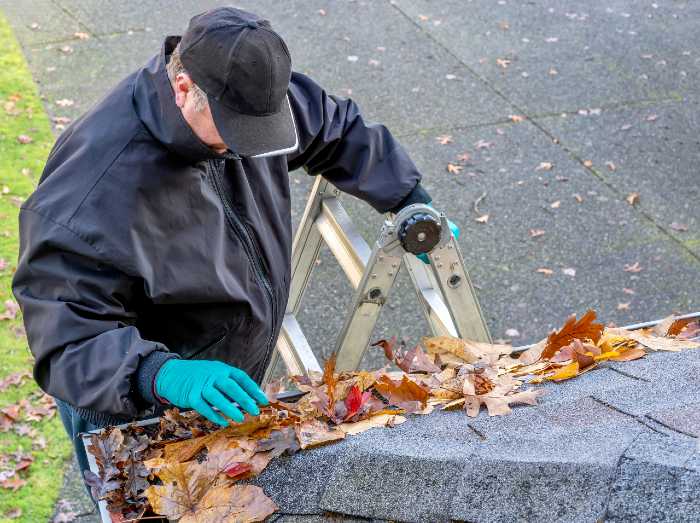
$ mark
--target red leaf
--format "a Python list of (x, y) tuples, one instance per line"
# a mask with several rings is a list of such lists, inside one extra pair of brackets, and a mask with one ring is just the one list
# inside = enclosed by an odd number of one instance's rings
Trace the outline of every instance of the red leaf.
[(224, 471), (227, 476), (232, 478), (240, 476), (249, 472), (252, 468), (249, 463), (234, 463), (233, 465), (225, 469)]
[(345, 404), (349, 416), (357, 412), (361, 406), (362, 400), (362, 393), (357, 385), (353, 385), (345, 399)]

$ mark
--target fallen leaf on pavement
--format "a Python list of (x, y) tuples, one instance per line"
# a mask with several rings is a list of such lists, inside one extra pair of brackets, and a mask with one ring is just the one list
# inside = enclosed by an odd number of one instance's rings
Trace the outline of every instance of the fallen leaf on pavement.
[(553, 166), (553, 163), (549, 162), (541, 162), (535, 169), (535, 171), (548, 171), (552, 170)]
[(441, 135), (435, 138), (442, 145), (446, 145), (450, 143), (452, 143), (452, 136), (450, 135)]
[(553, 274), (553, 270), (546, 268), (539, 268), (535, 270), (537, 271), (536, 272), (540, 273), (546, 276), (549, 276)]
[(530, 229), (529, 232), (530, 237), (532, 238), (536, 238), (544, 235), (545, 233), (546, 232), (542, 229)]
[(676, 222), (672, 222), (669, 227), (673, 230), (679, 232), (687, 232), (688, 230), (688, 225), (681, 223)]
[(627, 264), (623, 267), (623, 271), (626, 272), (636, 273), (641, 271), (642, 267), (640, 266), (639, 262), (635, 262), (634, 264)]
[(462, 171), (464, 167), (456, 164), (450, 163), (448, 163), (446, 168), (449, 174), (458, 174)]
[(474, 219), (476, 222), (484, 224), (488, 223), (489, 218), (489, 214), (484, 214)]
[(496, 64), (500, 67), (504, 69), (505, 69), (511, 64), (511, 60), (503, 58), (497, 58), (496, 60)]
[(630, 192), (625, 199), (629, 204), (633, 206), (638, 203), (639, 203), (639, 193), (637, 192)]

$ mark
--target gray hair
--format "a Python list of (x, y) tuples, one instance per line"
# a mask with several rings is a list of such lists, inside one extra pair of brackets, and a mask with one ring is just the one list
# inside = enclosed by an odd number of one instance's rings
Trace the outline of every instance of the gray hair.
[[(181, 60), (180, 49), (180, 45), (178, 44), (172, 53), (169, 61), (166, 66), (168, 76), (172, 84), (174, 85), (177, 76), (182, 73), (188, 74)], [(194, 101), (194, 109), (197, 111), (202, 111), (208, 106), (207, 94), (198, 86), (193, 81), (193, 85), (191, 91)]]

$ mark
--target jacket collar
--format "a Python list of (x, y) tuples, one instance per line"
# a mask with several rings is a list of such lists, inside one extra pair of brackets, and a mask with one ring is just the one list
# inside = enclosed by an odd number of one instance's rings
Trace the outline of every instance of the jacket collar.
[(171, 151), (190, 160), (194, 163), (208, 159), (226, 159), (234, 157), (228, 154), (219, 154), (201, 141), (192, 130), (176, 104), (171, 84), (166, 71), (166, 63), (181, 37), (177, 36), (170, 36), (165, 39), (160, 54), (154, 57), (139, 71), (135, 82), (133, 98), (136, 111), (140, 119), (154, 137)]

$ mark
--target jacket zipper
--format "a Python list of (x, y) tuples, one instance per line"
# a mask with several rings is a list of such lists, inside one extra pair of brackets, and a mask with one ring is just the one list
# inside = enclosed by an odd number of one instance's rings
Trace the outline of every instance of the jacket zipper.
[(274, 331), (277, 324), (277, 318), (276, 303), (274, 297), (271, 283), (261, 262), (262, 257), (260, 252), (251, 237), (248, 229), (238, 216), (224, 194), (218, 179), (219, 173), (218, 164), (215, 169), (211, 167), (211, 163), (207, 162), (209, 172), (211, 173), (211, 181), (213, 186), (223, 205), (226, 216), (228, 220), (239, 240), (243, 244), (246, 255), (253, 267), (256, 278), (265, 290), (265, 294), (269, 302), (272, 313), (272, 328), (265, 349), (265, 355), (264, 364), (258, 371), (259, 375), (253, 378), (262, 377), (270, 360), (272, 345), (274, 341)]

